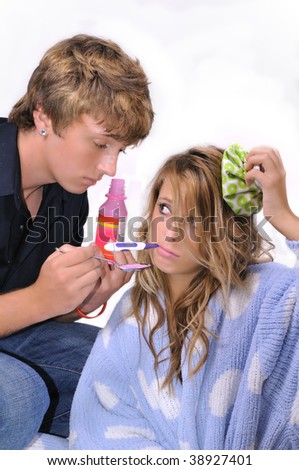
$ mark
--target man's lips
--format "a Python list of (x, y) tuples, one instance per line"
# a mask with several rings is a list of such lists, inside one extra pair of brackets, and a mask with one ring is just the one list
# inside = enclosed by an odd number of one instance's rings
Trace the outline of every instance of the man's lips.
[(96, 184), (98, 180), (92, 178), (86, 177), (83, 178), (83, 179), (86, 184), (90, 185), (94, 185)]

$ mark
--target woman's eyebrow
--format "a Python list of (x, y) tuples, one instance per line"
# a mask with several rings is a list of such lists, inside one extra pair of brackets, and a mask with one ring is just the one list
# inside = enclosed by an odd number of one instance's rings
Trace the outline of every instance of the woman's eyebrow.
[(172, 199), (169, 198), (164, 196), (159, 196), (158, 199), (160, 202), (161, 200), (168, 203), (172, 203)]

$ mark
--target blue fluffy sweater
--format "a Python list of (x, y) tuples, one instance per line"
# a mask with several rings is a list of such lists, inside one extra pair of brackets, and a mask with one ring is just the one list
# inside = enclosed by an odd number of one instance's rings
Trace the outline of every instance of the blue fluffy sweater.
[[(172, 392), (160, 386), (168, 367), (167, 361), (159, 366), (157, 379), (154, 372), (153, 357), (139, 329), (134, 317), (125, 318), (130, 308), (130, 292), (126, 293), (119, 302), (106, 327), (101, 330), (82, 374), (74, 400), (71, 416), (71, 429), (68, 445), (73, 449), (299, 449), (299, 304), (298, 299), (299, 269), (286, 267), (275, 263), (250, 266), (245, 289), (232, 288), (228, 309), (224, 311), (215, 296), (208, 305), (213, 317), (208, 327), (217, 334), (219, 338), (211, 338), (208, 358), (204, 365), (194, 377), (189, 378), (186, 362), (182, 356), (182, 382), (174, 382)], [(155, 333), (155, 347), (158, 352), (169, 343), (166, 324)], [(299, 242), (289, 242), (289, 246), (299, 253)], [(151, 319), (155, 322), (155, 311)], [(47, 445), (45, 439), (42, 446)]]

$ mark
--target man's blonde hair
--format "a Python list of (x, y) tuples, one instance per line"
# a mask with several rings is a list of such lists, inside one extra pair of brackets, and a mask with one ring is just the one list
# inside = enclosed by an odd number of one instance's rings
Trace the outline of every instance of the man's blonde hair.
[(118, 45), (111, 41), (88, 35), (80, 34), (68, 39), (60, 41), (46, 52), (30, 78), (26, 94), (16, 103), (9, 116), (9, 121), (14, 122), (20, 129), (29, 130), (34, 128), (33, 111), (40, 105), (45, 114), (51, 119), (54, 131), (58, 134), (75, 121), (79, 120), (83, 113), (90, 115), (98, 122), (105, 124), (106, 131), (118, 140), (124, 141), (129, 145), (136, 144), (147, 136), (150, 130), (154, 116), (148, 86), (148, 80), (138, 60), (130, 58)]

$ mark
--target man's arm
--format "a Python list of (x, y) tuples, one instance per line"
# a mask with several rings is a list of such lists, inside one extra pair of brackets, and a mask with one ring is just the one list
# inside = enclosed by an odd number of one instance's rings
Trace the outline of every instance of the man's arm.
[(77, 248), (69, 247), (69, 252), (64, 255), (56, 252), (49, 256), (42, 266), (38, 278), (31, 286), (0, 295), (0, 336), (5, 337), (19, 330), (28, 326), (57, 316), (66, 314), (72, 311), (83, 302), (86, 297), (91, 293), (97, 284), (99, 278), (104, 275), (103, 270), (99, 261), (93, 258), (95, 251), (95, 247), (91, 246)]

